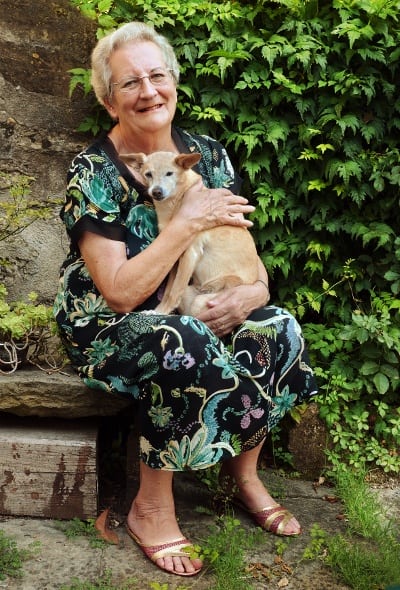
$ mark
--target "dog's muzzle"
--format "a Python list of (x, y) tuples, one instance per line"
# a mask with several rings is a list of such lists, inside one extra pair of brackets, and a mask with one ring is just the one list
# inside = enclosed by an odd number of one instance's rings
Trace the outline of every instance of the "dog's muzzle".
[(165, 196), (163, 188), (159, 186), (155, 186), (155, 187), (148, 191), (150, 195), (154, 200), (161, 201)]

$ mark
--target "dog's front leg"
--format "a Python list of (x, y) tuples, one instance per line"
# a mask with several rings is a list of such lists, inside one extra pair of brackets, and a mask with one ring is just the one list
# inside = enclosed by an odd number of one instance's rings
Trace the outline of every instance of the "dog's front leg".
[(161, 303), (157, 306), (156, 311), (160, 313), (167, 314), (178, 308), (184, 292), (189, 283), (193, 273), (199, 253), (193, 245), (187, 250), (186, 250), (179, 260), (176, 275), (175, 277), (169, 277), (164, 295)]

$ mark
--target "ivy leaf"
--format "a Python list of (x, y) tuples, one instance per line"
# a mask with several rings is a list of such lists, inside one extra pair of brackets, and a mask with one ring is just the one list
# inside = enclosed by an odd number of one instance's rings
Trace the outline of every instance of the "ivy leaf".
[(373, 378), (373, 382), (378, 392), (383, 395), (384, 394), (388, 391), (390, 384), (389, 380), (388, 380), (387, 376), (380, 372), (379, 372), (375, 374)]

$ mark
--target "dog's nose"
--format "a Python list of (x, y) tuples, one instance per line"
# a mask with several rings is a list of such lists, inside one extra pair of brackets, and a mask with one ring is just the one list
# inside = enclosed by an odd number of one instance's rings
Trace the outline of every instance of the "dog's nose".
[(156, 200), (162, 200), (164, 195), (164, 192), (162, 187), (160, 186), (156, 186), (152, 188), (150, 192), (151, 197)]

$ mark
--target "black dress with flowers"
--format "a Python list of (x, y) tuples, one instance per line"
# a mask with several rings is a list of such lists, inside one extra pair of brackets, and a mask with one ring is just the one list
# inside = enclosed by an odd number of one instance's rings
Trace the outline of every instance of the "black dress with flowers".
[[(87, 386), (135, 398), (141, 429), (141, 459), (151, 467), (168, 470), (202, 469), (256, 446), (293, 406), (308, 400), (316, 391), (313, 374), (309, 365), (301, 330), (293, 316), (281, 308), (270, 306), (258, 309), (228, 337), (221, 340), (203, 323), (190, 316), (149, 314), (144, 311), (155, 307), (159, 301), (158, 291), (131, 313), (115, 313), (110, 309), (92, 281), (77, 245), (82, 232), (91, 231), (125, 243), (128, 258), (146, 248), (158, 234), (155, 212), (142, 187), (119, 159), (110, 140), (105, 135), (75, 158), (69, 171), (66, 201), (61, 212), (70, 240), (70, 251), (62, 267), (54, 310), (63, 342), (74, 367)], [(174, 128), (173, 137), (180, 150), (186, 152), (200, 152), (202, 157), (197, 169), (207, 187), (226, 187), (237, 193), (241, 185), (224, 148), (213, 139)]]

